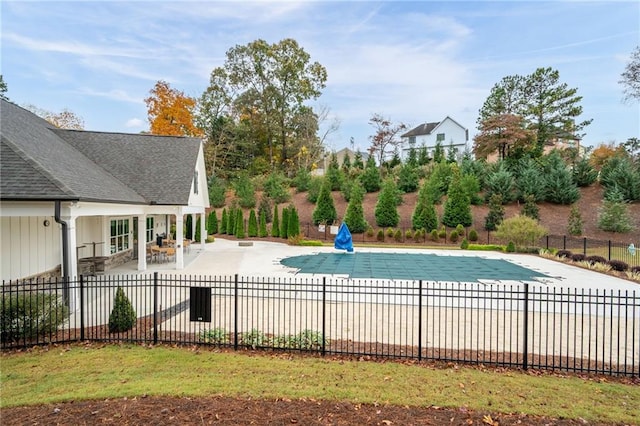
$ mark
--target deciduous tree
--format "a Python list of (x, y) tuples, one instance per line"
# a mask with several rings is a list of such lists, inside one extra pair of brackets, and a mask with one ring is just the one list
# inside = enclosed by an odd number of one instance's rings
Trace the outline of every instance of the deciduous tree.
[(623, 85), (624, 99), (627, 101), (636, 100), (640, 100), (640, 46), (637, 46), (631, 54), (630, 60), (627, 64), (621, 76), (622, 77), (619, 83)]
[(196, 99), (185, 95), (184, 92), (172, 88), (168, 82), (160, 80), (156, 84), (150, 91), (150, 96), (145, 99), (147, 107), (148, 117), (151, 133), (159, 135), (186, 136), (200, 136), (204, 133), (194, 124), (194, 112), (196, 105)]
[(398, 135), (408, 127), (403, 123), (394, 123), (389, 119), (384, 117), (380, 114), (376, 113), (371, 118), (368, 123), (375, 128), (375, 134), (370, 136), (371, 144), (369, 150), (369, 154), (377, 157), (377, 163), (381, 168), (386, 157), (395, 153), (401, 141)]

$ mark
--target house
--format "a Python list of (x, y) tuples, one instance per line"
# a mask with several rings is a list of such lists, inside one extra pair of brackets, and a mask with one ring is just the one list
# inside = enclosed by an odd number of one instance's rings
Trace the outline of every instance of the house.
[[(320, 176), (324, 175), (325, 171), (329, 166), (332, 157), (335, 152), (335, 154), (339, 165), (342, 166), (346, 157), (349, 157), (351, 164), (353, 164), (357, 151), (347, 148), (342, 148), (341, 150), (334, 152), (326, 152), (321, 161), (318, 168), (313, 171), (314, 175)], [(360, 152), (361, 158), (364, 165), (366, 163), (369, 156), (369, 154), (365, 152)]]
[(402, 159), (406, 158), (411, 148), (418, 150), (421, 149), (426, 149), (429, 154), (431, 154), (439, 142), (446, 152), (451, 145), (459, 153), (463, 153), (467, 148), (469, 133), (467, 129), (449, 116), (439, 122), (435, 122), (423, 123), (416, 127), (401, 135), (401, 147), (400, 154)]
[[(137, 269), (143, 271), (147, 269), (147, 243), (154, 241), (158, 234), (168, 234), (175, 224), (175, 235), (183, 235), (186, 215), (192, 215), (193, 235), (197, 218), (201, 219), (200, 244), (205, 243), (205, 210), (209, 205), (202, 141), (194, 138), (68, 130), (60, 129), (28, 111), (5, 100), (0, 100), (0, 273), (3, 281), (56, 276), (73, 277), (78, 276), (78, 260), (84, 257), (103, 259), (108, 267), (137, 259)], [(175, 269), (184, 267), (182, 239), (177, 239), (175, 254)]]

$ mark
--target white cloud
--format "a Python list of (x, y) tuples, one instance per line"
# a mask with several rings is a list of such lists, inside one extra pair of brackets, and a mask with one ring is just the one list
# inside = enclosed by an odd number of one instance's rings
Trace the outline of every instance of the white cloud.
[(138, 129), (142, 128), (146, 126), (146, 122), (138, 118), (134, 118), (127, 120), (125, 124), (125, 127), (130, 129), (133, 128), (138, 128)]

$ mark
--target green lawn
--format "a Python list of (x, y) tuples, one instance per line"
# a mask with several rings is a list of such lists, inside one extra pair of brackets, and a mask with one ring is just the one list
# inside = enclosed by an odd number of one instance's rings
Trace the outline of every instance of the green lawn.
[(553, 375), (534, 375), (516, 371), (499, 372), (468, 367), (436, 367), (423, 364), (384, 363), (335, 360), (285, 354), (226, 353), (202, 348), (147, 347), (131, 345), (95, 345), (37, 348), (24, 353), (3, 353), (1, 367), (2, 407), (18, 406), (86, 399), (101, 399), (143, 395), (198, 396), (217, 395), (258, 398), (304, 398), (413, 406), (467, 407), (471, 409), (495, 412), (513, 412), (544, 416), (635, 424), (640, 423), (640, 387), (608, 380), (586, 379)]

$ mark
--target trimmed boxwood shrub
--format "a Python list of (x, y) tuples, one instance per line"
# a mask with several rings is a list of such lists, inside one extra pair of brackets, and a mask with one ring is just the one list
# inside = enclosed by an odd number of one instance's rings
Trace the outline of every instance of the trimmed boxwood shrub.
[(559, 250), (556, 254), (557, 257), (562, 258), (568, 258), (570, 259), (573, 254), (571, 251), (567, 250)]
[(596, 263), (607, 263), (607, 259), (604, 258), (604, 257), (596, 255), (591, 255), (593, 256), (587, 256), (584, 260), (592, 264), (592, 265)]
[(435, 229), (433, 229), (430, 234), (430, 237), (432, 241), (438, 241), (439, 239), (439, 234), (437, 230)]
[(510, 253), (514, 253), (516, 250), (516, 249), (515, 245), (513, 241), (509, 241), (509, 242), (506, 247), (506, 252)]
[(618, 260), (611, 260), (607, 262), (611, 267), (613, 270), (621, 272), (627, 271), (629, 267), (628, 264), (622, 261)]
[(464, 238), (462, 241), (460, 248), (464, 250), (468, 249), (469, 245), (467, 238)]
[(403, 240), (403, 235), (401, 230), (399, 229), (397, 229), (394, 233), (394, 237), (397, 242), (402, 242)]
[(476, 230), (475, 229), (471, 229), (468, 234), (468, 237), (469, 241), (474, 242), (478, 241), (478, 234)]
[(452, 242), (454, 243), (458, 241), (459, 235), (457, 231), (455, 230), (454, 230), (450, 232), (449, 237), (450, 242)]
[(579, 262), (585, 260), (586, 256), (580, 253), (576, 253), (571, 256), (571, 260), (575, 262)]
[(131, 303), (120, 286), (119, 288), (118, 286), (114, 302), (114, 306), (110, 314), (108, 327), (110, 333), (116, 333), (131, 330), (135, 324), (137, 319), (136, 313)]
[(380, 242), (384, 241), (384, 231), (381, 229), (379, 229), (377, 233), (377, 241), (381, 241)]

